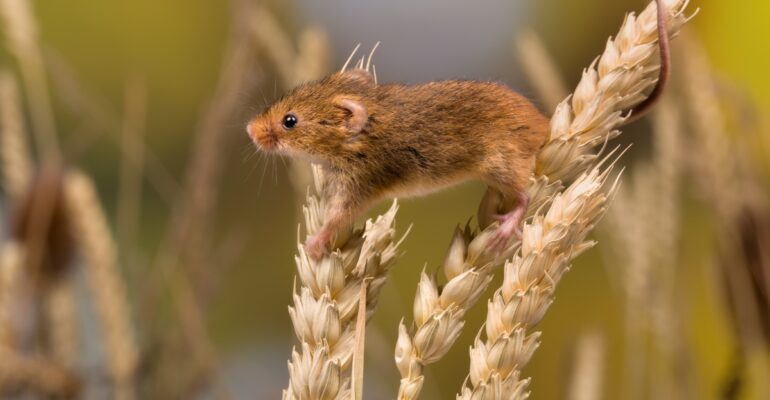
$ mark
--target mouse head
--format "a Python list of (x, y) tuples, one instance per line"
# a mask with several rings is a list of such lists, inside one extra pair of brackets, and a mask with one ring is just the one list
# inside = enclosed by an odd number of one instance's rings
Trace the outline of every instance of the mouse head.
[(371, 105), (367, 100), (375, 86), (373, 76), (363, 69), (356, 69), (345, 72), (337, 72), (321, 80), (301, 85), (291, 91), (250, 122), (247, 127), (248, 135), (261, 150), (270, 151), (305, 157), (318, 162), (333, 162), (340, 157), (344, 157), (361, 145), (360, 141), (364, 137), (370, 114)]

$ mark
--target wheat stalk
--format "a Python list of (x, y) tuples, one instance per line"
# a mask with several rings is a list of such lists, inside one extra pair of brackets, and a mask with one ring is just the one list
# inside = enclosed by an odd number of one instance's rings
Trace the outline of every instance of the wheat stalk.
[[(295, 258), (299, 286), (295, 291), (289, 311), (300, 346), (300, 350), (293, 350), (289, 366), (290, 379), (288, 388), (283, 392), (283, 399), (341, 399), (351, 397), (349, 380), (344, 376), (350, 366), (355, 348), (355, 322), (361, 286), (365, 280), (369, 280), (366, 296), (366, 318), (372, 315), (389, 270), (397, 259), (399, 242), (395, 241), (395, 217), (398, 207), (395, 200), (389, 210), (375, 219), (367, 221), (364, 228), (339, 233), (333, 243), (333, 252), (318, 261), (311, 259), (305, 252), (302, 244), (298, 242), (298, 254)], [(321, 167), (313, 166), (314, 178), (318, 195), (308, 195), (304, 209), (306, 234), (311, 235), (321, 227), (325, 218), (324, 181)]]
[[(619, 134), (615, 129), (624, 121), (623, 111), (633, 107), (645, 98), (645, 93), (655, 85), (659, 62), (656, 57), (657, 11), (656, 3), (652, 2), (638, 17), (629, 13), (616, 38), (608, 41), (603, 55), (586, 70), (573, 95), (558, 106), (551, 122), (551, 136), (538, 157), (534, 186), (556, 183), (548, 187), (561, 187), (560, 181), (573, 182), (551, 197), (550, 203), (524, 225), (521, 247), (505, 266), (503, 283), (489, 302), (485, 331), (486, 339), (477, 338), (470, 350), (470, 375), (457, 398), (466, 399), (497, 398), (502, 395), (511, 398), (528, 398), (529, 379), (520, 379), (520, 373), (540, 343), (540, 332), (531, 330), (543, 317), (553, 300), (555, 288), (575, 257), (596, 243), (585, 238), (602, 216), (618, 184), (607, 184), (612, 165), (606, 166), (596, 161), (598, 154), (583, 153), (582, 149), (588, 149)], [(661, 11), (668, 22), (668, 35), (675, 35), (686, 20), (683, 11), (687, 4), (687, 0), (672, 0), (658, 3), (666, 6)]]
[(138, 356), (125, 289), (117, 263), (117, 251), (93, 183), (87, 176), (80, 172), (70, 172), (65, 177), (64, 187), (66, 203), (77, 242), (84, 264), (85, 275), (89, 284), (100, 321), (110, 370), (115, 386), (114, 397), (118, 399), (134, 399), (134, 377)]

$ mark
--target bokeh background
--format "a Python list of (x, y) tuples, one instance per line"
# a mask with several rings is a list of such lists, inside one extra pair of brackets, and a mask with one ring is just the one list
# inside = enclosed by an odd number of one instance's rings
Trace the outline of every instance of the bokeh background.
[[(324, 39), (328, 45), (312, 68), (338, 69), (358, 42), (366, 50), (381, 40), (375, 59), (379, 81), (419, 82), (449, 78), (500, 80), (528, 96), (548, 115), (551, 111), (523, 71), (515, 40), (523, 30), (537, 34), (569, 92), (629, 11), (641, 11), (647, 2), (634, 0), (462, 1), (323, 1), (97, 1), (73, 0), (65, 2), (30, 1), (52, 100), (54, 117), (64, 160), (92, 176), (117, 240), (121, 267), (145, 370), (139, 393), (146, 398), (219, 398), (218, 386), (226, 387), (235, 398), (278, 398), (288, 379), (286, 361), (295, 342), (287, 308), (291, 300), (299, 213), (302, 202), (285, 161), (257, 156), (244, 132), (245, 121), (287, 89), (286, 68), (280, 57), (293, 58), (304, 44)], [(559, 287), (555, 303), (540, 326), (544, 341), (526, 370), (535, 399), (566, 398), (578, 351), (587, 336), (599, 344), (603, 398), (656, 398), (654, 386), (664, 375), (686, 388), (675, 392), (677, 398), (759, 398), (750, 371), (754, 361), (743, 359), (726, 295), (718, 242), (721, 222), (692, 177), (682, 179), (677, 217), (680, 229), (675, 242), (676, 255), (663, 286), (671, 291), (683, 359), (673, 371), (660, 360), (660, 340), (648, 332), (632, 343), (646, 354), (641, 378), (633, 378), (629, 332), (629, 319), (645, 318), (651, 303), (634, 303), (642, 309), (629, 308), (622, 277), (627, 259), (618, 251), (617, 236), (609, 226), (598, 230), (599, 245), (578, 259)], [(770, 53), (768, 49), (770, 1), (693, 0), (689, 10), (701, 9), (685, 30), (687, 41), (703, 47), (729, 116), (724, 133), (750, 150), (735, 157), (753, 160), (760, 194), (767, 196), (770, 94)], [(413, 297), (421, 270), (439, 267), (455, 227), (474, 215), (484, 189), (480, 183), (471, 183), (423, 198), (402, 200), (397, 222), (400, 233), (412, 226), (367, 333), (366, 399), (393, 399), (400, 378), (392, 360), (398, 321), (411, 321)], [(450, 354), (427, 368), (423, 399), (452, 398), (468, 372), (468, 349), (487, 311), (482, 301), (468, 314), (466, 328)], [(199, 135), (216, 130), (207, 146), (219, 153), (211, 187), (185, 190)], [(629, 126), (619, 143), (634, 143), (622, 162), (629, 175), (653, 156), (650, 118)], [(97, 371), (106, 363), (92, 316), (83, 318), (81, 371)], [(175, 307), (177, 279), (191, 284), (193, 303), (199, 308), (203, 333), (191, 331), (189, 319)], [(266, 45), (243, 10), (267, 10), (284, 38)], [(141, 183), (121, 189), (127, 148), (139, 142), (143, 165)], [(161, 268), (170, 236), (190, 247), (191, 268)], [(18, 77), (23, 72), (8, 46), (0, 46), (0, 65)], [(85, 396), (95, 398), (106, 395), (103, 373), (86, 381)], [(688, 55), (676, 43), (672, 92), (680, 93), (681, 64)], [(212, 201), (200, 217), (186, 207), (199, 190)], [(209, 358), (200, 364), (184, 343), (202, 339)], [(80, 307), (92, 314), (82, 283), (75, 285)], [(680, 107), (682, 120), (690, 118), (681, 95), (670, 103)], [(201, 233), (185, 239), (185, 220)], [(10, 221), (10, 208), (3, 206), (4, 222)], [(633, 391), (629, 379), (643, 380)], [(654, 291), (658, 283), (653, 279), (647, 289)]]

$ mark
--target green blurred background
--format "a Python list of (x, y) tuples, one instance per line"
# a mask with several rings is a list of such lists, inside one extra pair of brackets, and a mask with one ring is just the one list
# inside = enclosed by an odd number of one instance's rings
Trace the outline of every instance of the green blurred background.
[[(414, 82), (443, 78), (499, 79), (532, 98), (534, 94), (519, 66), (512, 42), (516, 33), (527, 27), (541, 36), (568, 85), (573, 88), (582, 71), (603, 48), (607, 37), (615, 33), (627, 11), (643, 9), (645, 0), (543, 1), (366, 1), (340, 0), (321, 2), (298, 0), (266, 3), (291, 36), (312, 24), (329, 33), (331, 69), (339, 67), (357, 42), (367, 48), (379, 40), (383, 41), (375, 58), (380, 80)], [(36, 1), (34, 5), (45, 49), (68, 63), (86, 90), (119, 115), (122, 111), (127, 82), (145, 82), (147, 117), (143, 134), (148, 147), (176, 177), (182, 177), (196, 127), (216, 86), (232, 16), (228, 2), (208, 0), (122, 1), (71, 0), (66, 2)], [(258, 53), (257, 68), (251, 72), (260, 89), (244, 86), (239, 109), (222, 144), (227, 162), (210, 240), (222, 243), (233, 231), (244, 246), (232, 265), (209, 265), (213, 291), (206, 309), (207, 325), (228, 381), (239, 398), (277, 398), (287, 381), (286, 360), (295, 342), (287, 310), (292, 294), (297, 217), (301, 203), (291, 186), (284, 163), (252, 157), (254, 151), (242, 128), (247, 118), (284, 90), (267, 56)], [(562, 398), (577, 336), (590, 330), (602, 333), (606, 343), (605, 398), (622, 398), (623, 323), (625, 315), (620, 289), (609, 280), (606, 252), (601, 245), (579, 258), (558, 289), (555, 303), (542, 323), (543, 342), (524, 374), (533, 377), (531, 388), (535, 399)], [(435, 269), (440, 263), (454, 227), (474, 214), (484, 187), (473, 183), (423, 198), (402, 200), (397, 222), (401, 233), (412, 223), (413, 227), (402, 248), (406, 253), (393, 270), (368, 333), (366, 398), (383, 399), (394, 397), (399, 377), (392, 360), (398, 320), (411, 318), (413, 297), (421, 268)], [(687, 338), (694, 354), (692, 377), (698, 388), (698, 398), (717, 398), (730, 363), (734, 342), (712, 264), (714, 241), (709, 208), (689, 197), (686, 201), (677, 277)], [(770, 50), (766, 44), (770, 34), (770, 1), (693, 0), (690, 10), (702, 8), (689, 26), (702, 40), (715, 69), (758, 104), (757, 114), (764, 118), (770, 108)], [(69, 159), (93, 175), (108, 211), (114, 216), (117, 199), (120, 151), (117, 131), (94, 132), (71, 113), (63, 100), (54, 95), (57, 121)], [(173, 207), (145, 184), (134, 267), (125, 270), (138, 321), (148, 306), (135, 297), (151, 272), (152, 259)], [(464, 333), (447, 358), (427, 368), (424, 399), (453, 398), (468, 370), (468, 348), (484, 318), (485, 308), (481, 303), (470, 312)], [(623, 141), (637, 143), (623, 162), (631, 165), (649, 154), (648, 122), (633, 125)]]

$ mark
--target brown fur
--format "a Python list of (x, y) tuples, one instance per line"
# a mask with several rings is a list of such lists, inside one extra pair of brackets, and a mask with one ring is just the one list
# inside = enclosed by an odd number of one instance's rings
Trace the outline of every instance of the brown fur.
[[(323, 165), (329, 176), (329, 209), (327, 227), (332, 231), (322, 233), (329, 236), (341, 224), (347, 223), (373, 203), (385, 197), (426, 193), (470, 179), (480, 179), (509, 198), (518, 198), (524, 190), (533, 169), (535, 156), (546, 140), (549, 130), (549, 121), (528, 100), (499, 83), (472, 81), (441, 81), (415, 85), (389, 84), (377, 85), (367, 71), (357, 70), (333, 74), (319, 81), (301, 85), (282, 98), (249, 124), (249, 133), (260, 148), (308, 158)], [(288, 113), (294, 113), (299, 121), (293, 129), (284, 129), (282, 119)], [(351, 102), (360, 105), (366, 120), (358, 121), (360, 113), (345, 106)]]

